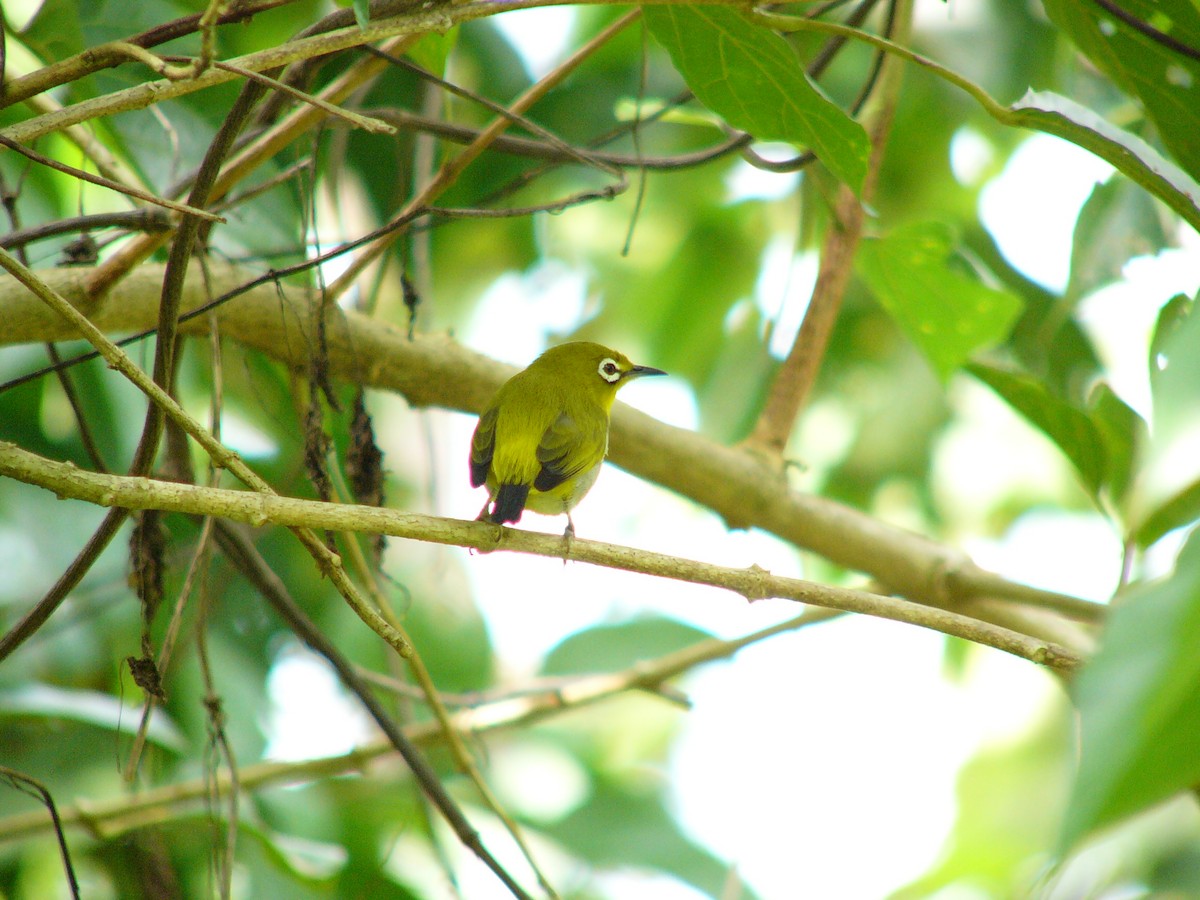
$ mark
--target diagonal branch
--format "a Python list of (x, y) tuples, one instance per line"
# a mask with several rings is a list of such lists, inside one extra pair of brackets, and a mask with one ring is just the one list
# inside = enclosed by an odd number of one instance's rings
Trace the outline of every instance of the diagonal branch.
[[(664, 424), (619, 402), (614, 408), (609, 457), (619, 466), (710, 508), (733, 527), (757, 527), (854, 571), (866, 572), (891, 591), (921, 602), (946, 606), (989, 597), (1058, 609), (1086, 620), (1096, 605), (1010, 581), (978, 567), (962, 551), (882, 521), (834, 501), (781, 487), (777, 470), (753, 454), (716, 443), (702, 435)], [(516, 371), (438, 335), (414, 335), (349, 311), (330, 309), (327, 328), (329, 376), (399, 393), (415, 406), (433, 406), (478, 413), (501, 383)], [(238, 294), (238, 301), (218, 307), (222, 334), (301, 370), (308, 364), (306, 348), (312, 346), (312, 324), (305, 290), (281, 294), (271, 280), (242, 294), (238, 286), (249, 280), (244, 270), (214, 265), (214, 294)], [(129, 277), (119, 298), (93, 298), (86, 292), (87, 269), (53, 269), (37, 273), (57, 292), (86, 312), (89, 320), (105, 330), (129, 331), (153, 325), (163, 268), (145, 264)], [(0, 340), (13, 343), (77, 338), (79, 334), (18, 285), (0, 279), (0, 317), (6, 324)], [(184, 308), (196, 310), (208, 300), (196, 278), (185, 284)], [(180, 328), (202, 334), (207, 326), (194, 317)]]
[(177, 212), (213, 222), (225, 222), (223, 217), (198, 208), (162, 198), (134, 186), (121, 183), (51, 159), (0, 134), (0, 144), (25, 156), (35, 162), (76, 178)]
[(944, 609), (914, 604), (903, 599), (773, 575), (758, 566), (737, 569), (638, 549), (575, 538), (565, 551), (561, 537), (468, 521), (348, 504), (339, 504), (139, 478), (89, 473), (67, 464), (44, 459), (6, 442), (0, 442), (0, 474), (50, 490), (59, 495), (106, 506), (215, 516), (258, 526), (268, 523), (303, 529), (379, 533), (396, 537), (471, 548), (483, 552), (506, 550), (560, 559), (565, 558), (621, 570), (721, 588), (749, 599), (781, 598), (847, 612), (855, 612), (920, 626), (992, 647), (1069, 674), (1083, 662), (1077, 651)]

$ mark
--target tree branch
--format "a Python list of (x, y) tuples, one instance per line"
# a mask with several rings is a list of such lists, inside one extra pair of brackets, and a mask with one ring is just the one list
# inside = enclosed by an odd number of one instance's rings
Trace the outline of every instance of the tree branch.
[(908, 623), (996, 648), (1068, 674), (1083, 662), (1076, 651), (944, 609), (919, 605), (897, 598), (778, 576), (756, 566), (737, 569), (612, 544), (576, 539), (565, 550), (561, 537), (496, 526), (488, 523), (443, 518), (366, 506), (327, 503), (265, 494), (87, 472), (72, 465), (44, 459), (7, 442), (0, 442), (0, 474), (53, 491), (60, 497), (78, 499), (104, 506), (216, 516), (260, 527), (269, 523), (294, 529), (364, 532), (471, 548), (484, 552), (507, 550), (560, 559), (564, 557), (601, 566), (726, 589), (751, 601), (775, 597)]
[[(866, 207), (871, 204), (899, 96), (902, 70), (902, 61), (889, 57), (884, 59), (875, 95), (863, 114), (871, 146), (868, 168), (859, 197), (845, 184), (838, 188), (832, 216), (821, 253), (819, 271), (805, 315), (791, 349), (777, 373), (766, 403), (746, 444), (748, 448), (778, 459), (783, 454), (798, 416), (816, 380), (853, 271), (853, 260), (862, 235)], [(894, 21), (901, 34), (893, 39), (903, 40), (907, 36), (912, 12), (910, 3), (906, 0), (893, 5), (890, 24)]]
[[(578, 709), (634, 690), (660, 694), (665, 681), (707, 662), (728, 658), (743, 648), (773, 636), (828, 620), (832, 614), (825, 610), (808, 610), (802, 615), (731, 640), (710, 638), (651, 661), (642, 661), (621, 672), (574, 677), (541, 690), (489, 700), (449, 716), (455, 731), (466, 736), (477, 736), (503, 729), (519, 729), (569, 710)], [(96, 801), (80, 801), (62, 809), (59, 816), (64, 826), (85, 827), (99, 836), (110, 837), (132, 829), (168, 820), (205, 801), (211, 790), (226, 794), (232, 787), (229, 772), (220, 770), (213, 779), (207, 777), (145, 790), (135, 795)], [(394, 747), (381, 739), (344, 754), (294, 762), (269, 761), (239, 768), (237, 785), (244, 790), (264, 789), (272, 786), (297, 785), (368, 770), (371, 763), (389, 756)], [(0, 818), (0, 842), (26, 838), (50, 830), (51, 821), (43, 811), (34, 811)], [(405, 727), (404, 736), (417, 747), (425, 748), (445, 739), (439, 722), (427, 721)]]
[[(618, 466), (707, 506), (734, 528), (759, 527), (848, 569), (867, 573), (891, 591), (931, 605), (948, 606), (979, 598), (1009, 598), (1025, 604), (1035, 595), (1043, 605), (1084, 621), (1097, 621), (1103, 615), (1103, 606), (1011, 582), (976, 566), (965, 553), (825, 498), (799, 493), (782, 486), (777, 470), (750, 453), (721, 445), (699, 434), (664, 424), (619, 402), (614, 409), (609, 456)], [(435, 406), (477, 413), (515, 368), (490, 360), (441, 335), (415, 335), (411, 341), (403, 330), (344, 310), (330, 309), (327, 331), (329, 376), (400, 393), (414, 406)], [(217, 308), (222, 334), (301, 370), (307, 366), (313, 326), (303, 287), (292, 296), (268, 282)], [(37, 274), (103, 331), (130, 331), (153, 326), (163, 267), (144, 264), (125, 281), (119, 298), (90, 298), (86, 286), (89, 269), (45, 269)], [(78, 333), (12, 280), (0, 280), (0, 319), (6, 323), (0, 341), (15, 343), (78, 338)], [(238, 289), (248, 274), (233, 267), (213, 265), (213, 291), (219, 295)], [(208, 300), (198, 273), (185, 284), (184, 309), (198, 309)], [(198, 317), (181, 324), (181, 330), (201, 334), (208, 327)]]

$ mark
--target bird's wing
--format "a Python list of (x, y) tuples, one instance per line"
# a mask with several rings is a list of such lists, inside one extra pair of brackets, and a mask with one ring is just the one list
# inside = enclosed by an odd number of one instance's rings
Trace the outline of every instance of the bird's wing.
[(494, 455), (496, 426), (498, 415), (498, 407), (492, 407), (481, 415), (471, 440), (470, 465), (470, 478), (473, 487), (479, 487), (485, 483)]
[(533, 485), (538, 491), (549, 491), (571, 478), (596, 466), (602, 461), (606, 450), (606, 436), (603, 431), (598, 431), (580, 425), (577, 419), (566, 413), (561, 413), (545, 431), (539, 443), (536, 454), (541, 467)]

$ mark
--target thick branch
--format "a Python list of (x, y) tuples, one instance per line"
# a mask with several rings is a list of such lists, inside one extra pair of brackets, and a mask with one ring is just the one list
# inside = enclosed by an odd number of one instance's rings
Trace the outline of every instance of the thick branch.
[[(870, 574), (888, 590), (933, 605), (946, 606), (976, 598), (1012, 598), (1028, 604), (1035, 596), (1041, 604), (1089, 621), (1098, 618), (1097, 605), (1007, 581), (974, 565), (964, 553), (837, 503), (787, 489), (777, 470), (749, 453), (715, 443), (701, 435), (664, 424), (619, 402), (614, 410), (610, 454), (616, 465), (710, 507), (732, 527), (759, 527), (849, 569)], [(400, 393), (413, 405), (477, 412), (513, 370), (438, 335), (409, 337), (401, 330), (356, 314), (331, 309), (327, 331), (330, 376)], [(312, 342), (311, 311), (302, 288), (281, 294), (269, 283), (218, 308), (222, 334), (304, 371)], [(163, 267), (141, 265), (111, 298), (87, 298), (87, 269), (57, 269), (38, 272), (50, 286), (83, 311), (103, 331), (134, 331), (154, 325)], [(65, 323), (11, 280), (0, 282), (0, 318), (5, 324), (0, 341), (17, 343), (78, 338)], [(243, 270), (213, 266), (214, 293), (228, 292), (250, 278)], [(195, 309), (208, 300), (198, 275), (185, 286), (184, 309)], [(206, 327), (199, 318), (180, 326), (201, 334)]]

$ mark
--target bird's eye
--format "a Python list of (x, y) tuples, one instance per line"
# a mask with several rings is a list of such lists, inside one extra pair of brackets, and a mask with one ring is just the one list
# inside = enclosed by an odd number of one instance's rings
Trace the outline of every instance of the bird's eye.
[(622, 371), (614, 360), (607, 358), (602, 360), (598, 368), (598, 374), (606, 381), (610, 383), (614, 383), (619, 380)]

